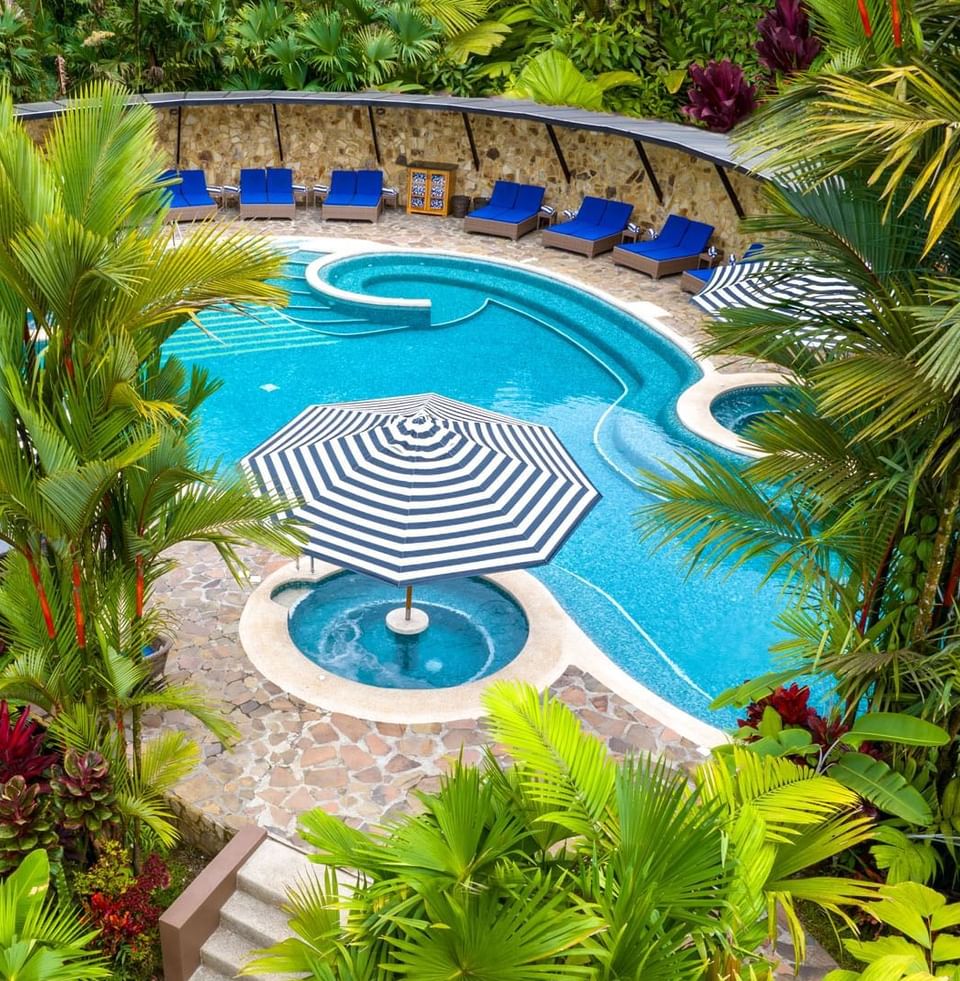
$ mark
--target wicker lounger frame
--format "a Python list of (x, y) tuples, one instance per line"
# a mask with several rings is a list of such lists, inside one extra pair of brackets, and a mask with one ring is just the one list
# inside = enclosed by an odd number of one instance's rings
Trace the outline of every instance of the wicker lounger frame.
[(239, 218), (285, 218), (294, 219), (296, 208), (295, 202), (285, 203), (244, 203), (241, 198), (239, 205)]
[(164, 222), (187, 221), (203, 220), (216, 214), (218, 209), (216, 203), (212, 203), (207, 205), (176, 207), (169, 208), (164, 217)]
[(594, 240), (581, 239), (549, 229), (544, 229), (542, 236), (542, 244), (547, 247), (554, 247), (584, 255), (589, 258), (608, 252), (622, 241), (622, 231)]
[(376, 206), (344, 205), (334, 205), (322, 204), (321, 213), (323, 220), (348, 220), (378, 222), (384, 206), (382, 196)]
[(700, 292), (706, 285), (707, 281), (690, 274), (688, 271), (684, 271), (680, 281), (680, 286), (682, 290), (694, 294)]
[[(693, 255), (667, 260), (659, 260), (632, 252), (625, 249), (615, 248), (612, 257), (615, 264), (624, 266), (648, 274), (654, 279), (683, 272), (685, 270), (698, 268), (700, 260), (699, 253)], [(702, 287), (698, 287), (691, 292), (697, 292)]]
[(515, 241), (537, 228), (539, 213), (519, 222), (508, 222), (489, 219), (472, 217), (468, 215), (464, 218), (463, 231), (468, 232), (510, 238)]

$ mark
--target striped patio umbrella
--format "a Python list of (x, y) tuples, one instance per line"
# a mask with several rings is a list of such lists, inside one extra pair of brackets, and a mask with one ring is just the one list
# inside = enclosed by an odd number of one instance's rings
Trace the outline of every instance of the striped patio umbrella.
[(716, 314), (730, 308), (773, 309), (796, 316), (798, 320), (807, 320), (826, 316), (865, 312), (860, 290), (841, 279), (798, 271), (797, 267), (780, 262), (752, 260), (718, 266), (702, 290), (693, 296), (693, 301), (708, 313)]
[(430, 393), (378, 400), (310, 406), (242, 460), (242, 465), (262, 491), (297, 498), (300, 503), (288, 513), (301, 521), (308, 534), (307, 554), (403, 587), (437, 579), (529, 567), (547, 562), (601, 496), (551, 430)]

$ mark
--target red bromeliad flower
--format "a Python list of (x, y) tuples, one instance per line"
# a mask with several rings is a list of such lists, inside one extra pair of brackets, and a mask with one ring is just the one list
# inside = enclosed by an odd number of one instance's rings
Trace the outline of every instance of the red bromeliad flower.
[(747, 718), (738, 720), (738, 727), (758, 727), (762, 720), (765, 709), (770, 706), (777, 712), (785, 726), (808, 728), (813, 721), (820, 718), (817, 712), (808, 705), (810, 691), (807, 686), (800, 687), (796, 682), (787, 687), (780, 686), (769, 695), (751, 703), (747, 708)]

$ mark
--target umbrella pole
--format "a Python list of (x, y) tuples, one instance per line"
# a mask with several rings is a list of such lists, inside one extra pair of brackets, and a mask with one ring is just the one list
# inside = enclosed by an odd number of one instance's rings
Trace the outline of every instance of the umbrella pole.
[(406, 588), (405, 611), (405, 615), (404, 619), (408, 621), (411, 619), (413, 588), (411, 585)]

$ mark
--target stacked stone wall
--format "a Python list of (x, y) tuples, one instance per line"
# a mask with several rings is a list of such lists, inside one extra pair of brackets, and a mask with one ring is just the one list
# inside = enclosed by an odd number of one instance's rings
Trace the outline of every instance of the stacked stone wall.
[[(237, 183), (241, 167), (280, 165), (279, 132), (284, 164), (293, 169), (297, 183), (325, 182), (334, 168), (383, 167), (387, 182), (405, 192), (406, 164), (420, 160), (458, 163), (455, 192), (473, 197), (488, 194), (497, 177), (547, 185), (546, 202), (560, 209), (575, 207), (585, 194), (622, 199), (635, 205), (634, 220), (658, 227), (671, 211), (715, 225), (715, 243), (729, 251), (740, 252), (748, 242), (738, 230), (738, 218), (713, 164), (674, 149), (644, 144), (664, 198), (659, 204), (632, 140), (607, 134), (558, 127), (554, 129), (571, 174), (568, 183), (544, 125), (533, 121), (469, 114), (480, 166), (474, 166), (464, 120), (459, 112), (376, 107), (373, 111), (382, 162), (378, 166), (368, 108), (352, 106), (277, 105), (239, 105), (209, 105), (183, 108), (180, 123), (180, 166), (203, 168), (213, 183)], [(761, 184), (745, 175), (727, 171), (731, 182), (747, 214), (763, 211)], [(176, 155), (178, 124), (176, 109), (158, 109), (158, 139), (173, 165)], [(41, 139), (49, 127), (49, 120), (26, 123), (34, 138)]]

